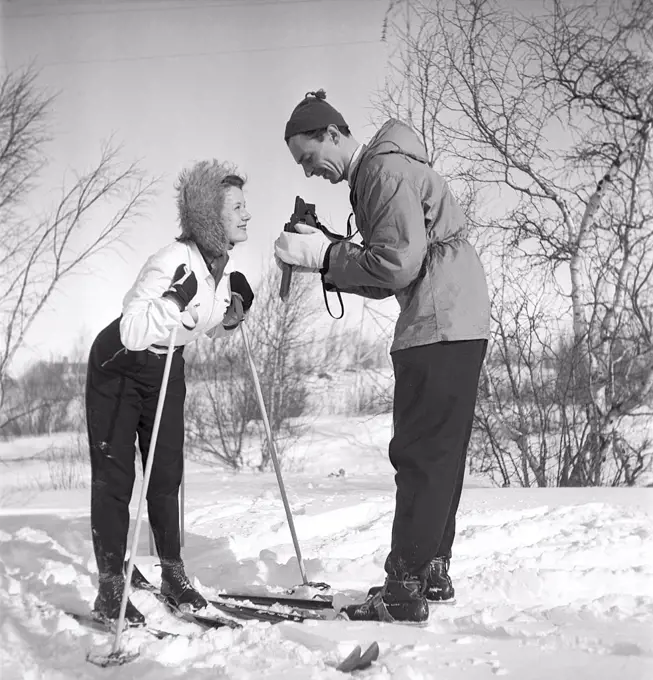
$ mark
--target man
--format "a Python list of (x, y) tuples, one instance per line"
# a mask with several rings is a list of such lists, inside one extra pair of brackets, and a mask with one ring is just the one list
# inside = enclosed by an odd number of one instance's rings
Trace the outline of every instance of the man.
[(296, 163), (302, 166), (307, 177), (320, 176), (335, 184), (346, 179), (350, 187), (350, 199), (363, 246), (347, 241), (331, 242), (322, 231), (300, 224), (297, 233), (283, 232), (275, 243), (275, 255), (285, 263), (322, 274), (325, 287), (380, 300), (394, 294), (400, 306), (391, 353), (395, 378), (394, 409), (394, 434), (389, 447), (390, 460), (396, 471), (396, 503), (390, 552), (385, 562), (386, 580), (382, 588), (372, 588), (365, 603), (344, 608), (349, 619), (418, 622), (428, 619), (428, 601), (452, 601), (454, 592), (448, 571), (480, 373), (489, 334), (489, 298), (482, 264), (469, 240), (465, 217), (443, 178), (429, 167), (425, 150), (413, 130), (397, 120), (388, 120), (366, 146), (354, 140), (342, 115), (326, 101), (325, 92), (309, 92), (293, 111), (285, 128), (285, 141)]

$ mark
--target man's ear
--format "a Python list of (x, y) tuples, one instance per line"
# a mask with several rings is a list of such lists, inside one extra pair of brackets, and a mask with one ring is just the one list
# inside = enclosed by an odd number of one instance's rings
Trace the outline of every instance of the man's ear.
[(339, 144), (341, 138), (341, 134), (339, 128), (334, 124), (330, 124), (327, 128), (327, 133), (332, 142), (337, 145)]

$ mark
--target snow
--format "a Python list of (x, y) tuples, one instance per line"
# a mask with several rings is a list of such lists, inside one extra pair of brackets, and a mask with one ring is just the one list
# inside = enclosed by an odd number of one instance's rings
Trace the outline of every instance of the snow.
[[(4, 680), (57, 680), (106, 678), (168, 680), (173, 678), (302, 679), (343, 677), (334, 667), (356, 645), (379, 641), (380, 659), (358, 677), (401, 680), (444, 679), (482, 680), (502, 676), (518, 679), (587, 678), (631, 680), (653, 677), (653, 554), (651, 550), (653, 488), (497, 489), (478, 479), (468, 478), (462, 499), (451, 571), (457, 591), (456, 604), (432, 606), (427, 626), (329, 621), (278, 624), (248, 623), (241, 629), (203, 631), (172, 616), (148, 593), (135, 592), (132, 599), (155, 627), (183, 634), (174, 639), (158, 640), (139, 630), (123, 634), (123, 647), (141, 654), (126, 666), (102, 669), (85, 661), (87, 652), (107, 654), (114, 638), (83, 628), (61, 610), (88, 611), (95, 597), (96, 569), (89, 532), (89, 488), (52, 488), (53, 469), (45, 452), (81, 446), (72, 433), (0, 443), (0, 677)], [(386, 452), (390, 423), (386, 416), (359, 420), (330, 417), (318, 419), (287, 452), (284, 477), (309, 580), (329, 582), (339, 604), (361, 600), (370, 585), (381, 583), (393, 512), (394, 480)], [(274, 473), (232, 472), (196, 460), (187, 462), (184, 559), (190, 576), (207, 596), (231, 589), (261, 592), (297, 586), (301, 578)], [(149, 552), (147, 531), (142, 531), (137, 564), (155, 582), (160, 572)], [(134, 515), (140, 489), (136, 485), (132, 505)]]

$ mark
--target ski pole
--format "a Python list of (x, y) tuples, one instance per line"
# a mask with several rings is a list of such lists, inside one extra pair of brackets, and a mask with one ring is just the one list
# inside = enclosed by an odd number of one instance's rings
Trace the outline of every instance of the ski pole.
[(240, 327), (248, 361), (258, 400), (261, 414), (263, 420), (270, 451), (288, 522), (304, 586), (309, 583), (307, 579), (299, 544), (296, 533), (291, 510), (288, 501), (282, 477), (279, 463), (268, 417), (256, 368), (254, 363), (247, 333), (244, 322), (240, 322)]
[(130, 586), (138, 543), (147, 493), (153, 465), (155, 448), (157, 440), (167, 388), (176, 339), (177, 328), (175, 326), (171, 332), (162, 381), (155, 414), (154, 424), (143, 477), (143, 481), (136, 518), (135, 527), (130, 549), (130, 553), (118, 621), (111, 656), (118, 656), (120, 648), (120, 642), (130, 590)]

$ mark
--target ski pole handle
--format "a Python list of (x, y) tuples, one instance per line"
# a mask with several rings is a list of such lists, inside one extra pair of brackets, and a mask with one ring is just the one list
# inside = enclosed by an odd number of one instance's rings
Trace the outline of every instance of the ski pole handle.
[[(284, 232), (295, 232), (295, 224), (303, 217), (306, 207), (304, 201), (298, 196), (296, 196), (293, 214), (292, 214), (290, 219), (284, 226)], [(292, 266), (286, 263), (283, 263), (282, 268), (282, 275), (279, 293), (281, 300), (285, 302), (288, 296), (292, 277)]]
[(282, 274), (279, 294), (282, 301), (286, 301), (289, 291), (291, 283), (292, 275), (292, 266), (286, 263), (284, 263), (282, 267)]

